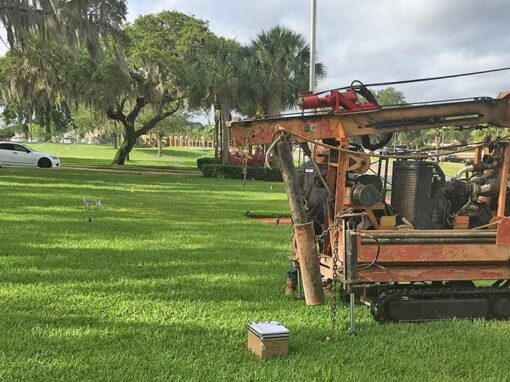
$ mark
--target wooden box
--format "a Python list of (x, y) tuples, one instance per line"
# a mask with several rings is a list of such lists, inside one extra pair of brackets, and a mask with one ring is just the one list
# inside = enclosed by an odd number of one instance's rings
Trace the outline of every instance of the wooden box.
[(248, 333), (248, 350), (253, 353), (258, 357), (262, 359), (277, 357), (285, 357), (288, 353), (288, 344), (290, 333), (288, 329), (276, 322), (268, 322), (266, 323), (251, 323), (247, 325)]

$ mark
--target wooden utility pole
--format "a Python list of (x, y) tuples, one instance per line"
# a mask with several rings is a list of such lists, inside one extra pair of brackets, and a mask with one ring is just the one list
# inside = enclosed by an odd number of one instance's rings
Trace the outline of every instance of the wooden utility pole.
[(293, 220), (294, 226), (293, 230), (296, 249), (299, 261), (301, 277), (306, 305), (319, 305), (324, 303), (324, 297), (320, 270), (319, 255), (317, 249), (315, 233), (313, 223), (308, 219), (301, 189), (297, 177), (294, 165), (291, 142), (287, 140), (282, 140), (276, 145), (278, 158)]

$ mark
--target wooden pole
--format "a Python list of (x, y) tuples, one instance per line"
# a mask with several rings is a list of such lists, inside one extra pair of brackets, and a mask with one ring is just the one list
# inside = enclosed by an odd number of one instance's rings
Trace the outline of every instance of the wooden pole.
[(308, 220), (301, 188), (300, 188), (295, 169), (293, 160), (291, 143), (287, 140), (281, 141), (277, 144), (277, 154), (292, 216), (294, 224), (294, 238), (299, 261), (301, 276), (305, 298), (306, 305), (319, 305), (324, 303), (324, 297), (320, 269), (319, 257), (317, 249), (315, 233), (313, 223)]

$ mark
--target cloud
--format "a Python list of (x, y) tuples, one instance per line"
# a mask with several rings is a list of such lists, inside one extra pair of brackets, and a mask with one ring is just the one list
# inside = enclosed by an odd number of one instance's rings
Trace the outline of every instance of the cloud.
[[(318, 57), (328, 68), (328, 77), (318, 86), (322, 89), (346, 85), (356, 78), (368, 83), (480, 70), (503, 66), (510, 66), (510, 34), (507, 29), (510, 2), (494, 0), (480, 1), (450, 0), (367, 0), (354, 2), (345, 0), (318, 0)], [(278, 24), (286, 25), (309, 37), (310, 0), (189, 0), (143, 1), (131, 0), (129, 4), (131, 20), (139, 14), (161, 11), (165, 9), (176, 10), (209, 20), (211, 29), (217, 34), (247, 42), (263, 30)], [(408, 99), (412, 101), (483, 95), (494, 96), (501, 90), (510, 89), (510, 73), (504, 73), (402, 86)]]
[[(319, 85), (320, 90), (348, 85), (354, 78), (369, 83), (481, 70), (497, 67), (510, 66), (510, 34), (508, 30), (508, 16), (510, 12), (510, 1), (492, 0), (481, 1), (451, 0), (365, 0), (361, 1), (333, 0), (318, 0), (318, 12), (317, 50), (319, 59), (327, 66), (328, 76)], [(159, 12), (163, 10), (177, 10), (208, 21), (212, 32), (247, 43), (263, 30), (282, 24), (299, 32), (309, 38), (310, 0), (128, 0), (130, 21), (134, 20), (138, 15)], [(510, 90), (510, 71), (493, 74), (442, 81), (400, 86), (410, 101), (428, 100), (472, 96), (496, 96), (499, 91)], [(4, 53), (7, 49), (0, 43), (0, 53)]]

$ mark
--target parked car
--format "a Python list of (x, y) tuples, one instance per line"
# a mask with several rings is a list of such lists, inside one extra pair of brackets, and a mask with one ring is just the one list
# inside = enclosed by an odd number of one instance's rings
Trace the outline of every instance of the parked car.
[(29, 137), (27, 140), (27, 142), (32, 143), (36, 143), (43, 142), (44, 140), (43, 138), (35, 137)]
[(402, 148), (397, 147), (393, 148), (394, 147), (388, 147), (386, 146), (381, 149), (375, 151), (376, 154), (383, 155), (394, 155), (405, 154), (406, 152), (406, 150)]
[(25, 138), (21, 137), (13, 137), (9, 140), (12, 142), (18, 143), (22, 143), (26, 141)]
[(76, 143), (76, 139), (72, 137), (62, 137), (60, 141), (60, 143), (65, 144), (71, 144)]
[(0, 142), (0, 165), (24, 166), (45, 168), (60, 167), (60, 160), (58, 156), (52, 154), (39, 152), (35, 151), (23, 144), (10, 142)]
[(465, 163), (466, 161), (466, 160), (458, 156), (454, 155), (448, 155), (442, 158), (442, 160), (446, 162), (461, 163)]

